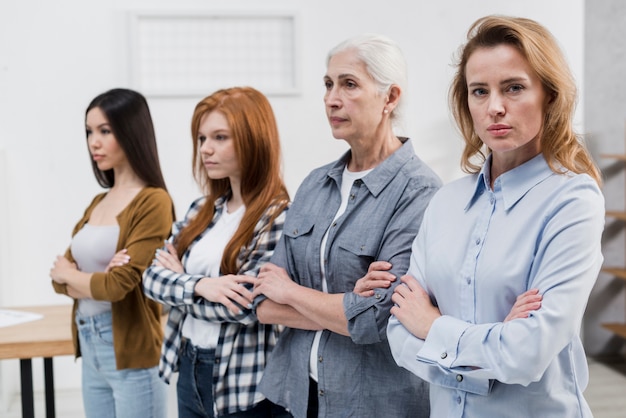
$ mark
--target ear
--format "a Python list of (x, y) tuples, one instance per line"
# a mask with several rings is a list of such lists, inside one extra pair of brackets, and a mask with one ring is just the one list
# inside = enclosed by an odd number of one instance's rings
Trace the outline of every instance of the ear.
[(385, 107), (390, 110), (390, 112), (394, 110), (398, 103), (402, 92), (400, 87), (399, 86), (394, 84), (390, 87), (387, 95), (387, 99)]

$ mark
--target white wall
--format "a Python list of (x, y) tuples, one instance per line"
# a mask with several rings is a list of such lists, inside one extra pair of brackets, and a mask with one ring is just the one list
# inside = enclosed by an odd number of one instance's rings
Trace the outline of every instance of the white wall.
[[(330, 48), (348, 36), (364, 32), (380, 32), (397, 40), (405, 52), (409, 65), (409, 105), (404, 133), (413, 138), (416, 151), (446, 182), (459, 176), (458, 162), (461, 143), (448, 116), (446, 96), (453, 69), (451, 65), (453, 54), (464, 40), (469, 25), (480, 16), (493, 13), (517, 15), (533, 18), (546, 25), (560, 41), (578, 79), (582, 79), (584, 0), (519, 0), (515, 1), (473, 0), (406, 1), (332, 0), (300, 1), (278, 0), (255, 1), (161, 0), (59, 0), (52, 2), (41, 0), (3, 0), (0, 4), (0, 148), (4, 148), (8, 190), (0, 198), (8, 202), (8, 216), (0, 219), (0, 234), (7, 237), (10, 247), (1, 259), (8, 260), (0, 280), (0, 301), (4, 306), (65, 303), (67, 298), (53, 294), (47, 274), (55, 255), (63, 252), (69, 242), (71, 229), (98, 188), (91, 172), (84, 136), (84, 109), (95, 95), (113, 87), (130, 87), (127, 48), (127, 14), (128, 10), (269, 11), (297, 11), (300, 19), (301, 95), (270, 98), (278, 120), (283, 144), (286, 181), (292, 195), (306, 174), (315, 167), (335, 159), (346, 149), (346, 145), (333, 139), (324, 116), (322, 99), (325, 56)], [(201, 97), (181, 99), (149, 98), (149, 102), (157, 130), (162, 166), (180, 217), (198, 193), (191, 178), (189, 121), (194, 105)], [(78, 365), (68, 358), (55, 361), (57, 371), (62, 368), (67, 378), (57, 381), (57, 387), (78, 386)], [(18, 386), (15, 370), (3, 368), (3, 387)]]

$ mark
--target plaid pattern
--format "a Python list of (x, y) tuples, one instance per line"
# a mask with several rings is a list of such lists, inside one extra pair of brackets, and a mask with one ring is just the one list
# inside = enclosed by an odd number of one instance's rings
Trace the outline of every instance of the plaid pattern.
[[(256, 389), (270, 353), (278, 337), (279, 327), (260, 324), (251, 310), (243, 307), (241, 314), (235, 315), (222, 304), (210, 302), (200, 297), (194, 297), (194, 286), (204, 275), (180, 274), (164, 268), (151, 265), (143, 274), (144, 293), (150, 298), (169, 306), (170, 310), (165, 332), (159, 367), (160, 376), (169, 384), (171, 373), (178, 371), (178, 358), (184, 318), (188, 315), (208, 321), (220, 323), (221, 328), (216, 350), (216, 367), (214, 367), (213, 385), (216, 414), (221, 415), (248, 409), (264, 398)], [(270, 225), (269, 219), (279, 208), (277, 202), (267, 209), (255, 227), (253, 238), (249, 245), (241, 249), (238, 259), (240, 267), (238, 273), (256, 277), (261, 266), (269, 261), (281, 236), (287, 209), (280, 213)], [(183, 221), (174, 223), (172, 236), (168, 239), (171, 243), (186, 224), (196, 215), (205, 201), (204, 197), (193, 202)], [(182, 262), (185, 267), (191, 247), (217, 222), (225, 206), (226, 198), (222, 197), (216, 201), (214, 218), (203, 233), (195, 239), (182, 257)]]

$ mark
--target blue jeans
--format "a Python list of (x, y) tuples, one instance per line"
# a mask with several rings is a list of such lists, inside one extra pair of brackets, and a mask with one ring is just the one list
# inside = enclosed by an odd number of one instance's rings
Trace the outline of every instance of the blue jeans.
[[(181, 346), (179, 358), (179, 372), (177, 384), (178, 418), (216, 418), (213, 407), (214, 403), (213, 394), (213, 367), (215, 360), (215, 350), (195, 347), (189, 340), (183, 339)], [(221, 416), (225, 418), (291, 418), (292, 416), (281, 407), (265, 399), (249, 410)]]
[(76, 321), (82, 358), (82, 391), (86, 418), (165, 418), (167, 414), (166, 405), (167, 392), (166, 385), (158, 376), (158, 368), (117, 370), (113, 342), (111, 312), (89, 317), (83, 317), (77, 314)]

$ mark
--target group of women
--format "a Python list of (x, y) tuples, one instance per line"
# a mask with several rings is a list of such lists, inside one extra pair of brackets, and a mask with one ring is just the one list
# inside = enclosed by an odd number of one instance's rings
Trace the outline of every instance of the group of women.
[[(174, 209), (159, 167), (154, 131), (146, 100), (137, 92), (117, 88), (95, 98), (86, 111), (87, 142), (97, 182), (109, 190), (95, 197), (76, 226), (69, 250), (55, 261), (50, 273), (55, 291), (74, 298), (73, 329), (76, 355), (82, 357), (84, 406), (87, 417), (165, 417), (165, 383), (177, 372), (178, 417), (428, 417), (498, 416), (591, 417), (583, 395), (587, 382), (585, 354), (578, 335), (585, 305), (602, 262), (600, 240), (605, 216), (598, 169), (571, 127), (577, 88), (552, 34), (531, 19), (487, 15), (471, 26), (450, 91), (450, 106), (465, 143), (461, 165), (469, 175), (442, 187), (438, 176), (416, 156), (410, 139), (395, 135), (394, 124), (402, 114), (408, 74), (402, 52), (392, 40), (375, 34), (347, 39), (329, 52), (324, 78), (326, 114), (334, 137), (346, 141), (350, 150), (335, 162), (311, 171), (291, 201), (281, 176), (279, 134), (268, 98), (250, 86), (219, 90), (196, 105), (192, 119), (192, 171), (204, 195), (192, 203), (182, 221), (175, 222)], [(168, 307), (164, 336), (160, 320), (161, 305)]]

